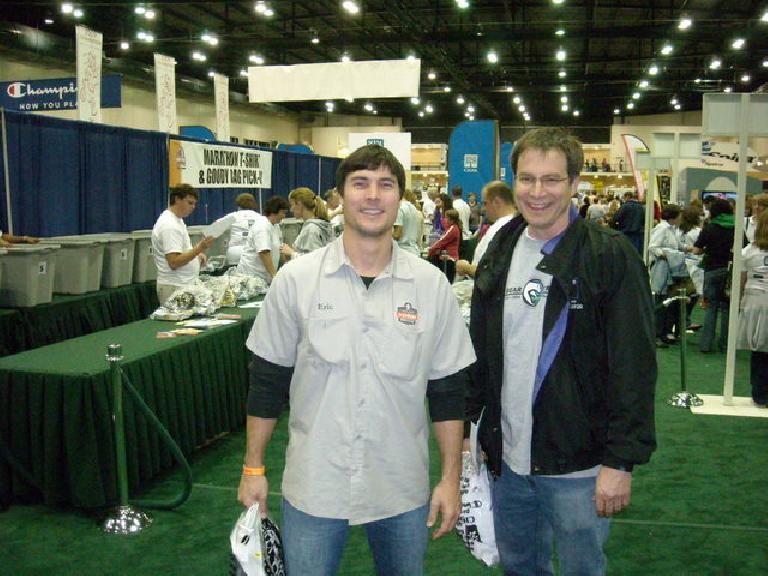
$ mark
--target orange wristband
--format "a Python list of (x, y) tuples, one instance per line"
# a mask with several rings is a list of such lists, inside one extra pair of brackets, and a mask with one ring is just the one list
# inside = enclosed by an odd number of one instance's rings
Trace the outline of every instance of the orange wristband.
[(243, 474), (249, 476), (265, 476), (265, 466), (255, 467), (249, 467), (243, 464)]

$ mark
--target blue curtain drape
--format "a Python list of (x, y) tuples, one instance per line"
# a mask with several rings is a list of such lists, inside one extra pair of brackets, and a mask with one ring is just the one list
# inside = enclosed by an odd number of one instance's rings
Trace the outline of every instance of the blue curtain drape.
[[(167, 156), (165, 138), (163, 134), (6, 111), (6, 134), (8, 145), (8, 171), (15, 233), (40, 236), (49, 236), (131, 230), (151, 227), (167, 202)], [(5, 194), (1, 208), (5, 212)]]
[[(2, 169), (8, 171), (14, 233), (45, 237), (49, 236), (107, 232), (124, 232), (152, 227), (158, 216), (168, 204), (168, 138), (199, 141), (194, 138), (54, 118), (38, 115), (5, 111), (8, 165), (0, 167), (0, 181), (4, 185)], [(291, 189), (304, 185), (320, 193), (333, 186), (333, 176), (339, 160), (303, 153), (272, 151), (272, 189), (222, 188), (201, 188), (198, 208), (187, 220), (187, 224), (206, 224), (235, 210), (234, 198), (241, 192), (250, 192), (264, 201), (274, 195), (287, 196)], [(7, 231), (5, 186), (0, 197), (0, 227)]]

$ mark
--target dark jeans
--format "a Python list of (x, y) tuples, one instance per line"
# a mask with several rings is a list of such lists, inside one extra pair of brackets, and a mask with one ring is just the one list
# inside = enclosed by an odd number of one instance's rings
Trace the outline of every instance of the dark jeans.
[(768, 404), (768, 352), (753, 351), (751, 355), (751, 375), (752, 399), (757, 404)]
[(454, 280), (456, 269), (456, 262), (452, 259), (441, 260), (439, 255), (436, 255), (430, 258), (429, 257), (429, 262), (442, 270), (446, 276), (450, 284), (452, 284)]
[(704, 272), (704, 297), (708, 303), (699, 343), (700, 352), (712, 352), (715, 341), (718, 310), (720, 313), (720, 334), (718, 348), (721, 352), (727, 347), (730, 300), (724, 299), (723, 295), (728, 273), (728, 268), (720, 268)]

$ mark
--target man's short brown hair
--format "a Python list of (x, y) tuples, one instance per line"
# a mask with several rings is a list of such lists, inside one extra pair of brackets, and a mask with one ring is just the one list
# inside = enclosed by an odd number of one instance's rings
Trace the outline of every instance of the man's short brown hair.
[(188, 184), (180, 184), (170, 188), (169, 201), (169, 205), (175, 204), (176, 200), (182, 200), (189, 196), (193, 196), (195, 200), (199, 200), (199, 194), (197, 190)]

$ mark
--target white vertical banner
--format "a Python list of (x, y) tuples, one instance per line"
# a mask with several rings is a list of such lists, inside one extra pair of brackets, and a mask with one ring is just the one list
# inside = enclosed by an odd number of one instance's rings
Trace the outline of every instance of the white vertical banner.
[(229, 142), (230, 138), (229, 99), (229, 78), (221, 74), (215, 73), (213, 77), (214, 81), (214, 91), (216, 114), (216, 136), (218, 141), (225, 142)]
[(174, 134), (178, 132), (176, 113), (175, 70), (175, 59), (170, 57), (155, 53), (154, 56), (156, 83), (156, 90), (158, 114), (158, 127), (159, 131)]
[(76, 26), (76, 54), (78, 118), (83, 121), (96, 122), (101, 122), (101, 82), (102, 60), (102, 34), (82, 26)]

